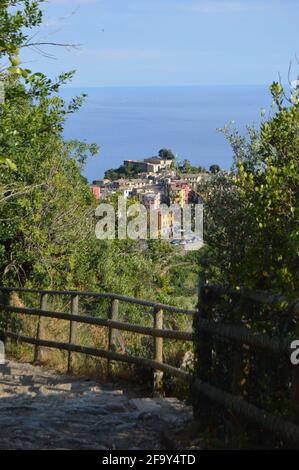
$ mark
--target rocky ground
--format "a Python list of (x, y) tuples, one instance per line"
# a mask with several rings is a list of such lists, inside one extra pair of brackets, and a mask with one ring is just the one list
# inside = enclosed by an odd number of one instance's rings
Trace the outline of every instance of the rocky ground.
[(101, 449), (105, 450), (144, 449), (149, 450), (178, 448), (173, 436), (184, 429), (192, 420), (191, 408), (174, 398), (158, 399), (144, 398), (135, 391), (130, 393), (112, 384), (100, 384), (92, 380), (66, 375), (59, 375), (54, 371), (31, 365), (7, 361), (5, 365), (0, 365), (0, 449)]

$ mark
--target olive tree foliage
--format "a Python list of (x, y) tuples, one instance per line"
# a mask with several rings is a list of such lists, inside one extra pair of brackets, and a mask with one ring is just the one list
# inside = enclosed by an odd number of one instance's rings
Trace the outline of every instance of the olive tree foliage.
[[(3, 71), (7, 70), (11, 72), (26, 75), (28, 71), (23, 70), (19, 67), (20, 63), (20, 56), (19, 58), (20, 47), (24, 46), (28, 38), (27, 31), (41, 23), (41, 12), (39, 8), (39, 2), (35, 1), (28, 1), (2, 0), (0, 6), (0, 80), (2, 81), (6, 78), (2, 75)], [(14, 170), (15, 166), (7, 157), (0, 155), (0, 166), (4, 166)], [(0, 191), (3, 191), (0, 186)]]
[(92, 213), (95, 203), (88, 184), (81, 174), (87, 155), (96, 153), (96, 147), (78, 142), (65, 142), (61, 135), (65, 116), (70, 110), (61, 99), (48, 93), (43, 81), (37, 89), (36, 81), (28, 89), (12, 76), (12, 81), (7, 83), (6, 99), (0, 110), (0, 153), (15, 164), (15, 170), (3, 167), (0, 171), (1, 185), (4, 189), (3, 202), (0, 206), (1, 242), (0, 259), (4, 280), (23, 283), (33, 277), (35, 282), (52, 285), (60, 279), (65, 282), (76, 272), (72, 267), (79, 248), (90, 231)]
[(39, 72), (35, 73), (22, 69), (19, 60), (14, 59), (24, 45), (30, 44), (29, 30), (41, 24), (42, 16), (38, 6), (40, 2), (1, 2), (0, 14), (1, 24), (0, 36), (1, 52), (0, 58), (9, 60), (11, 64), (2, 74), (5, 85), (5, 102), (0, 105), (0, 156), (4, 158), (0, 170), (0, 284), (59, 288), (64, 289), (71, 288), (95, 290), (111, 290), (137, 296), (151, 296), (157, 282), (155, 265), (150, 253), (142, 253), (132, 241), (98, 241), (95, 236), (95, 208), (97, 203), (86, 180), (81, 176), (88, 155), (97, 153), (97, 146), (78, 141), (64, 141), (63, 128), (68, 115), (76, 111), (82, 104), (84, 97), (77, 97), (67, 104), (59, 94), (60, 86), (72, 78), (73, 72), (63, 74), (54, 81)]
[(209, 172), (213, 174), (215, 174), (221, 171), (221, 169), (219, 165), (218, 164), (214, 164), (209, 167)]
[(222, 171), (212, 176), (207, 182), (200, 185), (200, 193), (202, 197), (204, 205), (204, 239), (205, 245), (200, 254), (201, 262), (203, 263), (207, 280), (212, 283), (239, 285), (241, 281), (240, 276), (240, 266), (246, 250), (246, 238), (247, 232), (246, 228), (248, 221), (244, 216), (242, 210), (240, 197), (238, 189), (234, 186), (232, 174)]
[[(5, 87), (5, 100), (0, 105), (0, 269), (1, 283), (12, 284), (47, 286), (78, 286), (83, 280), (82, 268), (77, 277), (77, 265), (82, 263), (82, 252), (86, 254), (89, 249), (90, 237), (93, 232), (93, 214), (96, 201), (91, 193), (88, 183), (81, 175), (87, 156), (97, 154), (97, 146), (75, 141), (65, 141), (62, 134), (65, 120), (69, 114), (74, 112), (82, 105), (83, 97), (75, 98), (67, 104), (59, 95), (60, 86), (72, 78), (73, 72), (63, 74), (54, 81), (39, 72), (35, 73), (21, 68), (19, 54), (21, 48), (28, 44), (29, 36), (27, 31), (41, 24), (42, 16), (39, 6), (40, 1), (1, 2), (0, 11), (0, 58), (9, 60), (12, 65), (3, 71), (1, 76)], [(87, 264), (85, 272), (89, 272)]]
[(209, 261), (208, 275), (213, 281), (231, 284), (237, 288), (241, 285), (251, 288), (271, 290), (293, 296), (298, 292), (298, 187), (299, 127), (299, 107), (296, 89), (292, 92), (290, 98), (286, 100), (286, 93), (278, 83), (273, 83), (271, 87), (273, 102), (271, 115), (261, 123), (260, 129), (248, 128), (246, 136), (241, 136), (239, 132), (226, 126), (223, 131), (232, 148), (234, 156), (234, 164), (231, 172), (227, 173), (221, 172), (213, 176), (201, 189), (205, 205), (205, 240), (207, 244), (205, 256)]
[(274, 110), (272, 115), (269, 119), (262, 123), (258, 140), (252, 140), (252, 145), (256, 154), (256, 158), (247, 158), (239, 159), (236, 164), (238, 170), (235, 183), (239, 189), (241, 198), (247, 205), (247, 212), (253, 224), (254, 244), (250, 246), (244, 265), (244, 278), (248, 283), (285, 292), (290, 295), (298, 290), (299, 232), (298, 220), (299, 172), (299, 111), (298, 88), (292, 90), (290, 98), (286, 98), (286, 94), (279, 83), (273, 83), (271, 89), (273, 98)]
[(77, 45), (52, 42), (38, 41), (36, 29), (42, 24), (43, 18), (41, 7), (46, 0), (1, 0), (0, 9), (0, 62), (0, 71), (7, 70), (23, 76), (28, 76), (30, 70), (22, 68), (21, 63), (20, 52), (22, 48), (32, 48), (36, 51), (41, 53), (46, 56), (51, 56), (41, 49), (42, 46), (70, 46), (74, 47)]
[(40, 9), (40, 4), (45, 0), (1, 0), (0, 9), (0, 60), (8, 58), (12, 67), (17, 67), (20, 63), (19, 52), (21, 47), (25, 47), (28, 42), (30, 31), (31, 29), (39, 26), (42, 22), (42, 13)]
[[(271, 112), (267, 117), (263, 116), (260, 127), (256, 129), (249, 127), (245, 136), (227, 126), (223, 131), (233, 151), (234, 161), (231, 171), (217, 173), (200, 189), (204, 202), (204, 238), (206, 245), (200, 256), (205, 268), (207, 282), (223, 285), (229, 285), (237, 291), (241, 287), (284, 295), (290, 302), (298, 298), (298, 236), (299, 232), (298, 219), (299, 108), (297, 89), (292, 90), (289, 98), (279, 83), (273, 83), (271, 87), (273, 102)], [(293, 372), (282, 355), (273, 360), (273, 356), (258, 353), (254, 348), (246, 348), (220, 341), (214, 336), (212, 364), (209, 370), (209, 379), (213, 385), (245, 398), (250, 403), (272, 414), (290, 416), (290, 387)], [(210, 314), (215, 321), (230, 325), (246, 327), (253, 333), (285, 338), (294, 336), (294, 322), (287, 302), (282, 302), (276, 307), (237, 296), (224, 296), (213, 304)], [(255, 443), (268, 445), (273, 439), (244, 426), (244, 438), (254, 447)], [(217, 407), (215, 423), (219, 423), (219, 412)], [(195, 338), (201, 339), (196, 328)], [(282, 443), (275, 442), (274, 446), (278, 447)]]

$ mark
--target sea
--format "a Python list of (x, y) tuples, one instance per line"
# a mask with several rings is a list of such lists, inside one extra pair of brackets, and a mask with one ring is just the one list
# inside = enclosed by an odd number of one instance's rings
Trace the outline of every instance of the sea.
[(97, 143), (100, 148), (99, 156), (88, 158), (84, 172), (89, 181), (103, 177), (106, 170), (120, 166), (125, 159), (142, 159), (156, 155), (161, 148), (170, 148), (180, 161), (187, 159), (193, 164), (208, 168), (214, 163), (228, 170), (233, 162), (233, 153), (221, 130), (227, 123), (245, 135), (247, 126), (259, 126), (264, 112), (267, 116), (271, 109), (271, 97), (267, 85), (230, 86), (132, 87), (64, 88), (63, 97), (68, 100), (72, 97), (85, 92), (88, 96), (84, 105), (77, 113), (68, 117), (65, 128), (65, 139), (78, 139), (91, 143)]

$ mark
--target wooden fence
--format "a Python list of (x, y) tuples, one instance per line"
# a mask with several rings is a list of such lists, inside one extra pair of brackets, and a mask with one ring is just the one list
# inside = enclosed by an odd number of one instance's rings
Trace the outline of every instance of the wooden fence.
[[(279, 316), (293, 322), (297, 339), (299, 339), (299, 299), (291, 301), (280, 295), (275, 296), (263, 291), (253, 291), (246, 289), (235, 290), (229, 287), (207, 285), (202, 282), (199, 292), (199, 312), (194, 318), (195, 357), (199, 360), (194, 385), (204, 398), (203, 402), (194, 403), (194, 408), (201, 408), (201, 413), (205, 416), (209, 415), (209, 410), (214, 406), (210, 404), (215, 403), (228, 410), (231, 416), (244, 418), (248, 421), (255, 424), (260, 428), (265, 429), (286, 441), (299, 444), (299, 366), (291, 366), (290, 356), (292, 352), (291, 345), (292, 340), (285, 335), (275, 336), (257, 332), (253, 333), (248, 327), (232, 324), (226, 324), (216, 320), (213, 314), (215, 308), (225, 297), (230, 310), (233, 311), (238, 302), (247, 301), (251, 308), (254, 304), (259, 309), (264, 305), (273, 309), (280, 307)], [(288, 367), (293, 368), (293, 374), (290, 390), (290, 410), (289, 421), (265, 411), (246, 401), (240, 387), (240, 378), (244, 378), (244, 367), (242, 363), (242, 351), (234, 349), (238, 346), (248, 348), (259, 356), (261, 354), (273, 360), (274, 364), (277, 358)], [(226, 355), (227, 365), (231, 373), (232, 379), (230, 386), (231, 392), (225, 391), (208, 383), (212, 381), (215, 368), (215, 356), (217, 356), (217, 345), (218, 341), (233, 346), (234, 354), (227, 350)]]
[[(193, 316), (198, 310), (188, 310), (168, 305), (133, 298), (111, 293), (101, 293), (74, 291), (63, 291), (0, 287), (0, 292), (6, 294), (7, 301), (0, 304), (0, 308), (7, 313), (24, 314), (38, 317), (38, 324), (36, 337), (28, 337), (7, 329), (1, 332), (2, 336), (26, 343), (35, 345), (34, 360), (39, 360), (42, 347), (54, 348), (68, 351), (68, 365), (67, 369), (69, 373), (73, 370), (72, 352), (81, 353), (92, 356), (107, 359), (108, 371), (109, 374), (111, 361), (117, 361), (142, 366), (153, 369), (154, 373), (153, 385), (155, 394), (160, 394), (162, 387), (162, 373), (166, 372), (185, 380), (188, 375), (184, 371), (163, 363), (163, 338), (193, 342), (193, 332), (172, 330), (163, 328), (163, 312), (171, 312), (176, 314)], [(143, 358), (116, 352), (116, 345), (119, 331), (132, 332), (153, 337), (153, 346), (154, 354), (153, 358)], [(108, 327), (108, 346), (107, 350), (76, 345), (76, 327), (78, 323)], [(151, 308), (153, 323), (152, 327), (123, 322), (119, 318), (119, 302), (142, 306)], [(69, 336), (69, 343), (46, 340), (45, 336), (44, 317), (70, 321)], [(110, 305), (107, 318), (101, 318), (79, 314), (79, 298), (109, 299)], [(17, 307), (9, 304), (9, 296), (14, 292), (36, 294), (40, 296), (40, 308)], [(62, 296), (70, 296), (71, 302), (70, 313), (53, 311), (48, 309), (48, 296)], [(149, 311), (143, 313), (149, 316)]]
[[(210, 384), (208, 375), (212, 352), (211, 336), (216, 335), (238, 344), (247, 344), (257, 349), (269, 351), (270, 353), (279, 352), (289, 357), (291, 353), (290, 342), (287, 338), (277, 338), (258, 333), (254, 334), (244, 327), (220, 324), (212, 320), (210, 314), (211, 305), (215, 298), (223, 295), (240, 296), (259, 302), (265, 302), (272, 306), (286, 300), (279, 296), (273, 297), (260, 292), (254, 293), (246, 290), (234, 291), (222, 287), (201, 286), (199, 298), (199, 308), (195, 310), (188, 310), (168, 305), (133, 298), (111, 293), (97, 293), (91, 292), (47, 290), (0, 287), (0, 291), (7, 300), (12, 292), (36, 294), (40, 296), (40, 308), (18, 307), (9, 304), (8, 300), (0, 304), (0, 308), (8, 315), (11, 313), (38, 316), (38, 325), (36, 337), (28, 337), (6, 328), (1, 331), (2, 336), (33, 345), (35, 346), (34, 359), (39, 359), (42, 348), (52, 348), (68, 351), (68, 371), (72, 372), (72, 352), (81, 353), (106, 359), (109, 371), (111, 361), (119, 361), (152, 369), (154, 373), (154, 394), (160, 393), (162, 388), (162, 376), (164, 372), (183, 380), (202, 396), (228, 409), (287, 441), (299, 444), (299, 427), (295, 423), (299, 417), (299, 366), (294, 367), (293, 396), (294, 423), (277, 416), (272, 415), (247, 402), (236, 394), (226, 392)], [(195, 377), (183, 370), (172, 366), (163, 362), (163, 338), (193, 342), (194, 338), (198, 347), (196, 354), (200, 356), (200, 377)], [(123, 353), (116, 352), (117, 333), (121, 331), (127, 331), (153, 337), (154, 351), (153, 358), (142, 358)], [(76, 327), (78, 323), (108, 327), (108, 350), (76, 345)], [(119, 316), (119, 302), (151, 308), (152, 327), (123, 322)], [(46, 340), (44, 330), (44, 317), (70, 321), (69, 343)], [(79, 300), (86, 297), (96, 299), (109, 299), (110, 303), (108, 318), (93, 317), (79, 314)], [(191, 316), (196, 331), (200, 337), (194, 337), (194, 332), (172, 330), (163, 328), (163, 312), (169, 312)], [(69, 313), (48, 310), (48, 296), (69, 296), (71, 300), (71, 308)], [(294, 302), (290, 307), (295, 316), (299, 316), (299, 302)]]

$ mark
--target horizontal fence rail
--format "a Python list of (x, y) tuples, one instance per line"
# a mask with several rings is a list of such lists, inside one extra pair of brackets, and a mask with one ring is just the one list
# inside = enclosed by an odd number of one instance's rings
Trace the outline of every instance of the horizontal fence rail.
[(197, 310), (184, 309), (177, 307), (151, 301), (143, 300), (130, 297), (113, 293), (100, 293), (69, 290), (64, 291), (54, 290), (30, 289), (24, 288), (20, 288), (4, 287), (0, 286), (0, 291), (7, 292), (18, 292), (42, 294), (53, 295), (57, 296), (62, 295), (85, 297), (91, 297), (99, 299), (114, 299), (128, 303), (150, 307), (158, 308), (164, 310), (175, 313), (179, 313), (189, 315), (193, 315), (197, 313)]
[(156, 329), (156, 328), (140, 326), (135, 324), (88, 316), (82, 315), (74, 315), (70, 313), (65, 313), (53, 311), (44, 311), (40, 309), (5, 306), (5, 304), (0, 304), (0, 308), (4, 309), (8, 312), (32, 315), (58, 319), (107, 327), (123, 331), (135, 332), (140, 334), (163, 338), (189, 341), (193, 341), (193, 333), (191, 332), (180, 331), (164, 329)]
[[(299, 443), (299, 426), (271, 414), (247, 402), (242, 398), (233, 393), (229, 393), (209, 384), (206, 379), (197, 378), (184, 370), (172, 366), (163, 362), (163, 339), (169, 339), (193, 342), (195, 338), (193, 331), (180, 331), (163, 328), (163, 311), (191, 316), (196, 324), (197, 328), (203, 335), (203, 345), (201, 361), (205, 367), (206, 354), (208, 350), (210, 337), (215, 336), (221, 340), (251, 346), (258, 350), (290, 355), (290, 341), (286, 338), (271, 337), (265, 334), (253, 333), (246, 327), (226, 324), (216, 322), (207, 316), (206, 292), (213, 293), (217, 297), (237, 295), (256, 302), (267, 303), (272, 306), (288, 302), (283, 296), (271, 296), (266, 293), (250, 291), (246, 289), (234, 290), (228, 287), (218, 286), (203, 286), (200, 292), (198, 309), (190, 310), (151, 301), (143, 300), (112, 293), (105, 293), (85, 292), (70, 290), (66, 291), (4, 287), (0, 287), (0, 292), (9, 295), (15, 292), (36, 294), (40, 295), (40, 308), (34, 308), (14, 306), (2, 300), (0, 304), (0, 309), (7, 314), (20, 314), (38, 317), (38, 323), (37, 334), (35, 338), (20, 334), (7, 328), (1, 332), (4, 337), (23, 342), (35, 346), (35, 360), (41, 357), (42, 348), (52, 348), (68, 351), (68, 371), (72, 372), (72, 353), (80, 353), (106, 359), (110, 373), (111, 361), (122, 362), (152, 369), (154, 373), (154, 393), (160, 394), (162, 386), (162, 374), (167, 373), (182, 380), (202, 395), (226, 408), (232, 410), (248, 420), (266, 429), (291, 442)], [(117, 340), (121, 331), (125, 331), (153, 337), (154, 358), (144, 358), (117, 352), (116, 348)], [(108, 350), (83, 346), (75, 344), (76, 338), (76, 327), (77, 323), (106, 327), (108, 331)], [(119, 302), (153, 308), (150, 312), (141, 312), (153, 316), (153, 327), (143, 326), (121, 321), (119, 317)], [(51, 318), (70, 321), (69, 343), (46, 340), (44, 334), (43, 318)], [(107, 318), (102, 318), (79, 314), (79, 298), (110, 299), (110, 307)], [(48, 309), (48, 296), (69, 296), (71, 300), (70, 312), (59, 312)], [(299, 316), (299, 303), (293, 302), (288, 304), (294, 314)]]
[(290, 306), (294, 303), (291, 302), (284, 296), (278, 294), (276, 295), (270, 294), (269, 292), (247, 289), (242, 287), (238, 289), (235, 289), (229, 286), (207, 285), (204, 287), (207, 291), (212, 293), (220, 298), (225, 295), (243, 298), (254, 302), (266, 304), (270, 306), (276, 306), (282, 304), (286, 307)]
[(44, 340), (38, 340), (31, 337), (24, 336), (7, 330), (6, 337), (29, 344), (38, 345), (45, 347), (73, 352), (86, 354), (91, 356), (98, 357), (121, 362), (143, 366), (169, 373), (174, 376), (185, 379), (193, 377), (191, 375), (182, 370), (169, 365), (154, 360), (132, 356), (105, 350), (66, 343)]
[[(146, 327), (124, 322), (122, 322), (82, 315), (74, 315), (67, 313), (30, 308), (5, 306), (5, 304), (0, 304), (0, 309), (4, 309), (8, 312), (39, 316), (95, 325), (109, 327), (123, 331), (135, 332), (141, 334), (169, 339), (174, 339), (188, 341), (194, 341), (194, 334), (191, 332), (180, 331), (165, 329), (158, 329), (150, 327)], [(202, 330), (233, 341), (237, 343), (250, 345), (263, 350), (267, 350), (274, 353), (280, 353), (291, 354), (290, 341), (286, 339), (271, 337), (264, 334), (252, 334), (248, 329), (229, 325), (219, 324), (209, 320), (199, 318), (198, 321), (199, 326)]]
[(269, 335), (258, 333), (254, 334), (248, 329), (244, 327), (239, 327), (232, 325), (228, 325), (203, 318), (198, 318), (197, 322), (199, 329), (206, 332), (232, 341), (239, 344), (244, 344), (255, 347), (257, 349), (264, 350), (275, 353), (279, 353), (290, 354), (291, 351), (290, 346), (290, 341), (286, 339), (267, 336)]
[(195, 389), (207, 398), (216, 403), (226, 408), (247, 419), (248, 421), (253, 423), (284, 439), (289, 442), (299, 444), (299, 426), (277, 416), (275, 416), (249, 403), (242, 398), (238, 397), (231, 393), (226, 392), (201, 380), (196, 379), (193, 385)]
[[(288, 384), (295, 393), (291, 393), (290, 401), (291, 414), (289, 418), (292, 422), (268, 412), (250, 403), (245, 399), (240, 386), (240, 380), (247, 375), (242, 368), (246, 367), (242, 362), (242, 350), (233, 349), (226, 365), (230, 368), (232, 393), (223, 390), (206, 382), (219, 377), (213, 377), (214, 358), (217, 353), (217, 339), (223, 340), (224, 338), (231, 343), (236, 343), (240, 346), (246, 346), (245, 351), (258, 353), (263, 351), (271, 354), (279, 354), (290, 363), (291, 347), (291, 338), (270, 336), (268, 334), (254, 333), (248, 328), (231, 324), (224, 324), (214, 319), (214, 309), (216, 305), (221, 309), (221, 300), (227, 297), (230, 302), (226, 304), (228, 309), (232, 309), (238, 305), (242, 312), (243, 306), (238, 302), (245, 299), (250, 307), (254, 305), (260, 306), (265, 305), (271, 308), (277, 307), (280, 315), (286, 314), (294, 320), (293, 325), (297, 324), (296, 331), (299, 336), (299, 302), (296, 298), (290, 301), (283, 296), (261, 291), (255, 291), (243, 288), (235, 290), (229, 286), (215, 286), (202, 283), (199, 288), (199, 312), (195, 319), (196, 340), (199, 340), (197, 347), (197, 356), (200, 362), (194, 384), (195, 389), (199, 391), (208, 401), (200, 401), (194, 405), (208, 414), (212, 411), (203, 410), (202, 406), (212, 410), (212, 403), (216, 403), (229, 410), (234, 423), (240, 423), (238, 418), (242, 417), (249, 422), (253, 423), (289, 442), (299, 444), (299, 366), (295, 367), (292, 382)], [(237, 424), (236, 435), (240, 432)]]
[[(169, 312), (175, 314), (185, 315), (193, 317), (197, 310), (190, 310), (156, 302), (138, 299), (113, 293), (106, 293), (86, 292), (71, 290), (66, 291), (4, 287), (0, 287), (0, 291), (9, 298), (13, 293), (38, 294), (40, 298), (40, 308), (32, 308), (20, 306), (10, 305), (9, 300), (0, 303), (0, 309), (8, 314), (18, 314), (38, 317), (38, 325), (36, 338), (29, 337), (10, 330), (2, 331), (4, 337), (9, 338), (35, 346), (34, 360), (42, 359), (43, 348), (53, 348), (68, 351), (68, 372), (72, 372), (73, 366), (72, 353), (75, 352), (107, 359), (107, 374), (111, 373), (111, 361), (117, 361), (154, 369), (154, 394), (160, 394), (162, 387), (162, 377), (161, 373), (166, 372), (180, 378), (186, 379), (186, 373), (182, 370), (163, 363), (163, 339), (168, 339), (193, 342), (193, 331), (182, 331), (163, 328), (163, 312)], [(140, 358), (116, 352), (116, 343), (122, 343), (122, 350), (127, 352), (120, 332), (131, 332), (143, 335), (151, 336), (153, 339), (154, 359)], [(76, 327), (78, 323), (106, 327), (108, 331), (108, 350), (76, 345)], [(153, 326), (144, 326), (126, 322), (119, 320), (119, 302), (136, 305), (142, 307), (150, 307), (151, 311), (143, 311), (140, 315), (152, 316)], [(46, 318), (70, 321), (69, 343), (45, 340), (44, 325), (43, 320)], [(110, 308), (108, 312), (108, 318), (102, 318), (79, 314), (79, 298), (89, 298), (93, 300), (104, 299), (110, 300)], [(47, 308), (49, 296), (70, 296), (71, 307), (69, 312), (60, 312), (51, 310)]]

